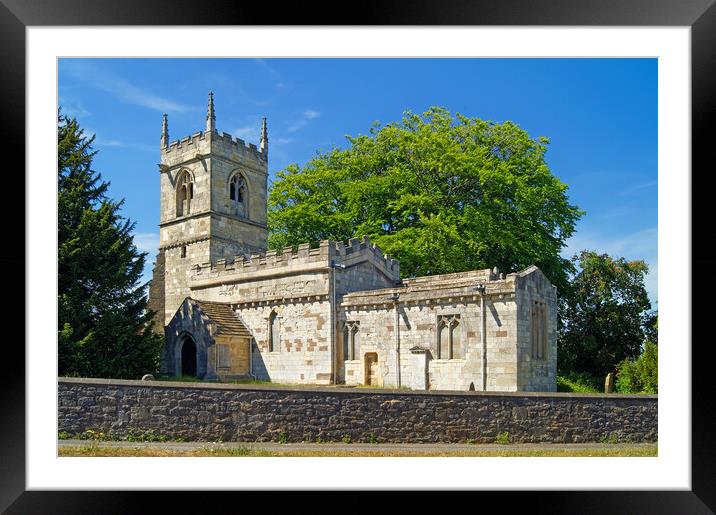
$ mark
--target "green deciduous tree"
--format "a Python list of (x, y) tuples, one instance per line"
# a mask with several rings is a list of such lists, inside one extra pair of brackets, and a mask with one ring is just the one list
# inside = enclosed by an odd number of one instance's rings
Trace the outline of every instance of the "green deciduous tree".
[(498, 266), (502, 271), (511, 272), (535, 264), (561, 289), (567, 287), (567, 273), (572, 264), (558, 255), (583, 212), (568, 201), (566, 186), (550, 172), (545, 160), (548, 141), (544, 138), (533, 139), (513, 122), (495, 123), (457, 114), (455, 118), (444, 108), (434, 107), (421, 115), (406, 112), (400, 121), (383, 126), (375, 123), (369, 134), (348, 138), (349, 147), (318, 154), (303, 167), (293, 164), (277, 174), (269, 196), (270, 248), (324, 239), (346, 240), (366, 234), (385, 251), (401, 261), (401, 273), (406, 276), (446, 273)]
[(60, 114), (58, 120), (58, 374), (102, 377), (133, 378), (156, 371), (162, 339), (150, 330), (151, 312), (146, 311), (145, 285), (139, 284), (147, 254), (139, 252), (133, 242), (132, 232), (134, 224), (119, 214), (123, 201), (110, 200), (106, 194), (109, 183), (103, 181), (100, 174), (92, 170), (92, 160), (96, 153), (92, 148), (94, 136), (88, 138), (76, 120)]
[(563, 325), (560, 329), (558, 345), (558, 367), (561, 372), (581, 372), (602, 378), (624, 360), (638, 357), (645, 339), (645, 327), (651, 306), (644, 284), (644, 278), (649, 269), (644, 261), (631, 261), (585, 250), (572, 259), (577, 272), (572, 281), (569, 293), (561, 298)]

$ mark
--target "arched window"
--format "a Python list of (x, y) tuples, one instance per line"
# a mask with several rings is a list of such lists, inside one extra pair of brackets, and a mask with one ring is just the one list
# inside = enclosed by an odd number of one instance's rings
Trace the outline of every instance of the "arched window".
[(245, 179), (239, 172), (231, 178), (229, 186), (229, 194), (233, 213), (242, 217), (247, 217), (247, 188)]
[(347, 360), (351, 359), (350, 356), (350, 326), (346, 323), (344, 326), (342, 335), (343, 341), (343, 360)]
[(450, 336), (451, 340), (451, 359), (464, 359), (464, 355), (463, 348), (461, 340), (461, 333), (459, 325), (459, 321), (456, 317), (452, 322), (451, 327), (451, 332)]
[(460, 322), (460, 314), (455, 315), (439, 315), (437, 322), (437, 355), (438, 359), (464, 359), (465, 355), (461, 339)]
[(356, 359), (356, 356), (360, 356), (360, 340), (359, 325), (357, 322), (353, 327), (351, 333), (351, 349), (352, 359)]
[(359, 322), (355, 321), (349, 321), (345, 323), (343, 335), (344, 343), (344, 360), (352, 360), (359, 359), (360, 353), (360, 345)]
[(269, 316), (268, 325), (269, 336), (268, 334), (269, 352), (280, 351), (279, 321), (278, 314), (273, 310)]
[(449, 359), (449, 328), (448, 324), (446, 320), (442, 320), (438, 326), (438, 359)]
[(534, 301), (532, 309), (532, 325), (531, 329), (532, 349), (532, 358), (540, 360), (547, 358), (548, 334), (548, 310), (545, 302), (541, 301)]
[(191, 210), (191, 201), (193, 198), (193, 181), (191, 176), (192, 175), (185, 171), (181, 175), (177, 184), (176, 203), (176, 216), (182, 216), (190, 214)]

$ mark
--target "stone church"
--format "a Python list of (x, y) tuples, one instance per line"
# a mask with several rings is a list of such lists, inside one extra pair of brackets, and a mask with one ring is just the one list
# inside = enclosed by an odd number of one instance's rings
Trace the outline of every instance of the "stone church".
[(205, 130), (170, 143), (166, 114), (162, 124), (159, 172), (161, 185), (160, 244), (151, 283), (149, 308), (157, 312), (157, 328), (167, 336), (161, 359), (161, 373), (219, 380), (250, 378), (288, 384), (366, 385), (423, 390), (556, 391), (556, 289), (535, 265), (508, 275), (492, 269), (401, 279), (399, 262), (387, 255), (367, 237), (287, 247), (281, 251), (267, 250), (267, 192), (269, 141), (264, 117), (259, 146), (217, 131), (213, 95), (209, 94)]

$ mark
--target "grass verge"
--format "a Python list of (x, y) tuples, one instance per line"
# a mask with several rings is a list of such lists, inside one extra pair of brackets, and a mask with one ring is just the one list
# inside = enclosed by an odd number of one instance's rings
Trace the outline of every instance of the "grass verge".
[(492, 449), (475, 449), (448, 451), (375, 449), (348, 450), (332, 449), (299, 450), (297, 449), (275, 450), (240, 447), (217, 447), (209, 445), (196, 449), (176, 449), (157, 447), (112, 447), (94, 443), (89, 445), (63, 446), (59, 448), (59, 457), (359, 457), (538, 457), (657, 457), (657, 444), (584, 449), (547, 448), (543, 449), (522, 449), (518, 448)]

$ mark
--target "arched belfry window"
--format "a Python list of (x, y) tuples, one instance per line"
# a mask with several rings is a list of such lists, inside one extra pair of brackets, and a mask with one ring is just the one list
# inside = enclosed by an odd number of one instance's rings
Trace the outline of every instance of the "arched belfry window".
[(247, 205), (247, 187), (245, 179), (240, 173), (236, 173), (230, 180), (229, 189), (229, 195), (233, 214), (243, 217), (246, 217), (248, 212)]
[(181, 175), (177, 184), (176, 205), (176, 216), (182, 216), (190, 214), (191, 210), (191, 202), (193, 198), (193, 181), (190, 173), (184, 171)]

